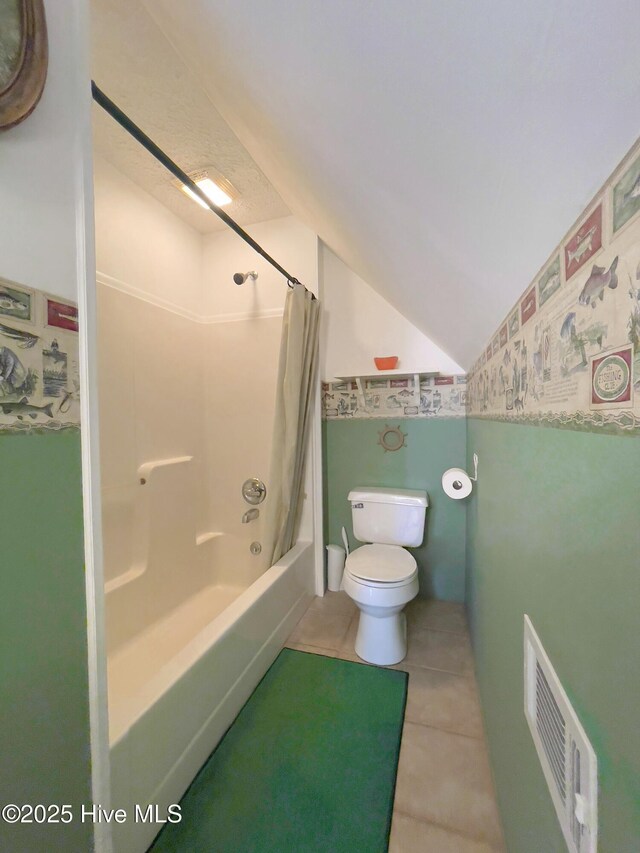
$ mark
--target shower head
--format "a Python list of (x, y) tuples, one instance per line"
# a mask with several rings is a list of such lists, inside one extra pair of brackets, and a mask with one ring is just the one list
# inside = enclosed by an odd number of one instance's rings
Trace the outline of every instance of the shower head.
[(235, 273), (233, 277), (234, 282), (238, 285), (244, 284), (247, 279), (250, 278), (254, 281), (257, 279), (258, 275), (256, 271), (252, 271), (245, 273)]

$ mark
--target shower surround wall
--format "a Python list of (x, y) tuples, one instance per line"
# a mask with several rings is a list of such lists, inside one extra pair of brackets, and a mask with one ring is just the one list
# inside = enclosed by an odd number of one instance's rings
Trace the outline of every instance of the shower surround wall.
[(194, 551), (196, 534), (208, 528), (209, 516), (202, 462), (205, 456), (201, 403), (205, 386), (204, 327), (196, 320), (200, 294), (200, 237), (107, 163), (96, 159), (95, 178), (98, 283), (100, 431), (103, 519), (104, 569), (107, 594), (107, 644), (111, 654), (166, 611), (176, 591), (181, 599), (193, 594), (210, 582), (203, 565), (193, 554), (184, 554), (184, 561), (193, 564), (190, 572), (162, 580), (145, 578), (136, 583), (141, 598), (130, 595), (131, 586), (117, 584), (149, 557), (142, 538), (139, 510), (144, 497), (138, 468), (149, 461), (192, 456), (196, 462), (191, 480), (179, 485), (193, 490), (188, 510), (178, 503), (167, 521), (165, 549), (173, 533), (179, 537), (186, 526), (191, 525)]
[[(276, 386), (286, 282), (278, 272), (234, 234), (225, 230), (204, 236), (202, 257), (203, 313), (206, 321), (207, 361), (205, 438), (210, 475), (208, 480), (210, 511), (217, 524), (247, 549), (249, 541), (261, 539), (266, 503), (260, 507), (260, 519), (241, 525), (241, 517), (248, 507), (241, 496), (242, 481), (250, 477), (261, 478), (268, 485)], [(291, 216), (252, 225), (249, 232), (266, 250), (313, 292), (318, 293), (318, 252), (316, 235)], [(313, 467), (307, 463), (305, 498), (301, 522), (300, 539), (314, 540)], [(258, 279), (238, 286), (232, 282), (233, 272), (258, 272)]]
[(637, 853), (640, 836), (640, 742), (636, 722), (640, 698), (640, 668), (638, 653), (640, 463), (640, 153), (639, 148), (628, 157), (562, 241), (519, 302), (500, 325), (469, 375), (468, 465), (474, 451), (480, 458), (480, 478), (468, 508), (467, 549), (467, 595), (478, 677), (493, 768), (508, 849), (522, 853), (562, 853), (566, 848), (523, 711), (523, 614), (528, 613), (598, 756), (599, 844), (600, 853)]
[[(264, 505), (259, 519), (247, 525), (240, 523), (247, 506), (239, 491), (244, 480), (255, 475), (268, 483), (273, 416), (285, 286), (284, 279), (234, 234), (223, 230), (204, 237), (182, 222), (103, 159), (97, 158), (95, 173), (99, 322), (99, 367), (105, 578), (107, 585), (107, 637), (110, 653), (120, 649), (146, 625), (213, 582), (239, 591), (247, 587), (266, 569), (263, 558), (250, 555), (249, 542), (262, 539)], [(253, 235), (312, 288), (318, 287), (316, 237), (291, 217), (252, 226)], [(141, 484), (140, 466), (153, 461), (189, 458), (193, 460), (156, 470), (157, 488), (180, 489), (183, 499), (169, 501), (174, 507), (158, 530), (149, 532), (141, 543), (140, 508), (149, 489)], [(136, 567), (148, 559), (151, 545), (157, 546), (156, 572), (135, 580)], [(260, 278), (241, 287), (233, 284), (232, 273), (256, 268)], [(179, 573), (162, 569), (168, 552), (191, 570)], [(311, 510), (307, 506), (302, 536), (312, 540)]]

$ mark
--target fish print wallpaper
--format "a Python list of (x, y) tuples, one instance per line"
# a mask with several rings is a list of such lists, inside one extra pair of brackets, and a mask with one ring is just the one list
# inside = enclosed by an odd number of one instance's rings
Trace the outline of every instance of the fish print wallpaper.
[(0, 432), (31, 432), (43, 430), (77, 429), (80, 425), (78, 335), (78, 314), (76, 305), (41, 292), (0, 278)]
[(468, 374), (468, 415), (473, 417), (633, 435), (640, 433), (640, 149), (635, 148), (552, 255), (534, 282), (530, 284)]
[(355, 380), (322, 384), (322, 406), (324, 419), (369, 418), (439, 418), (464, 417), (466, 412), (466, 376), (421, 376), (417, 386), (413, 376), (398, 378), (383, 378), (382, 374), (380, 379), (362, 379), (359, 387)]

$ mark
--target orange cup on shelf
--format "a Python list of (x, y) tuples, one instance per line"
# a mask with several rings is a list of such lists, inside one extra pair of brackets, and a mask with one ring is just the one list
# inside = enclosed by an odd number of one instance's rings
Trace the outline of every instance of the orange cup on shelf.
[(378, 370), (390, 370), (394, 369), (397, 365), (399, 360), (397, 356), (391, 356), (387, 357), (374, 357), (374, 361), (376, 366)]

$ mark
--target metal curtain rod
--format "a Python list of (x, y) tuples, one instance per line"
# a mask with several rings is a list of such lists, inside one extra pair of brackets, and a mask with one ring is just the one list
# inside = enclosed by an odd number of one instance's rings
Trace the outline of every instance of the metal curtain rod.
[(217, 205), (213, 203), (195, 182), (126, 115), (112, 100), (108, 98), (92, 80), (91, 86), (93, 99), (132, 136), (176, 177), (186, 186), (214, 213), (219, 217), (237, 234), (286, 278), (289, 285), (301, 284), (298, 279), (291, 275), (260, 246), (251, 236)]

